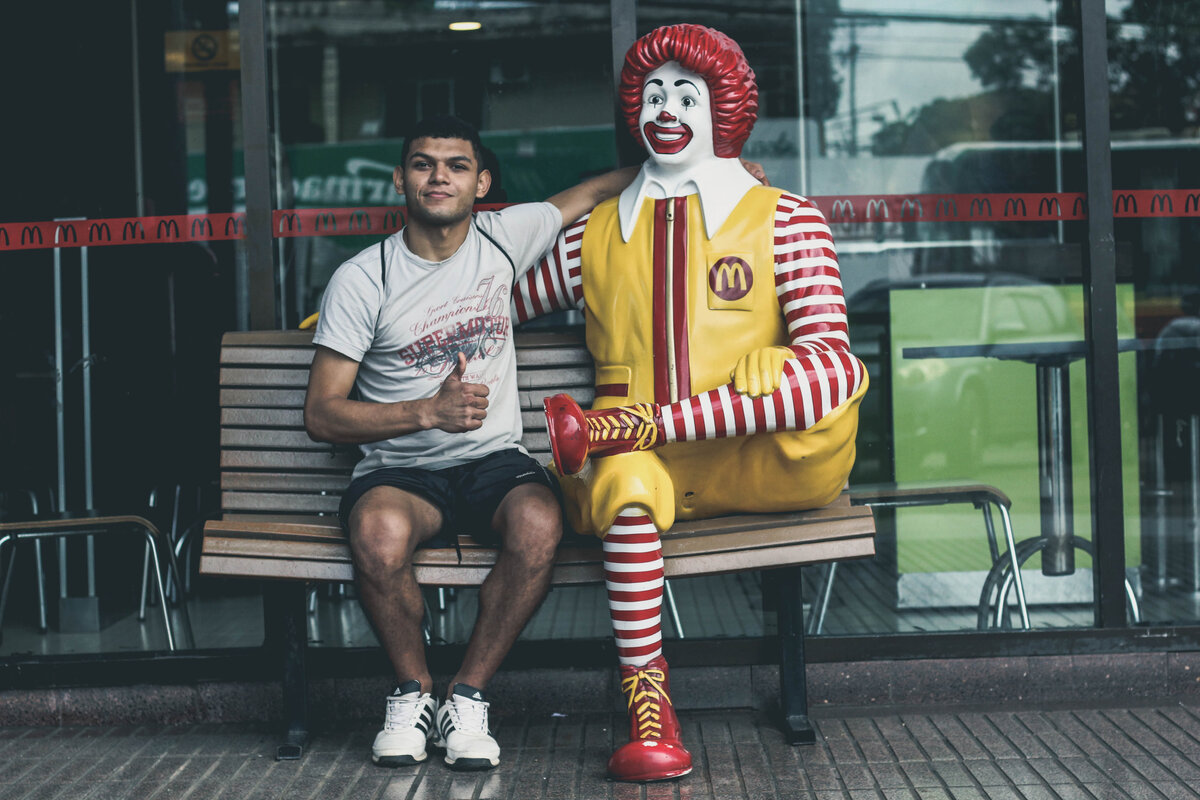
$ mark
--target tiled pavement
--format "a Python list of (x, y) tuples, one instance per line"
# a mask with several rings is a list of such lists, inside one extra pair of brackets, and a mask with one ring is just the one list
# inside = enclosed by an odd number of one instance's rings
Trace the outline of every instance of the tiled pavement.
[(509, 717), (492, 720), (503, 749), (501, 767), (489, 773), (455, 774), (434, 758), (420, 767), (386, 770), (370, 765), (368, 752), (376, 726), (362, 722), (319, 733), (301, 762), (274, 762), (275, 732), (257, 724), (215, 723), (172, 726), (0, 728), (0, 796), (3, 800), (226, 799), (384, 798), (391, 800), (662, 799), (871, 798), (979, 798), (1175, 800), (1200, 797), (1200, 706), (1189, 704), (1013, 710), (866, 709), (820, 708), (818, 745), (791, 748), (768, 717), (754, 710), (683, 711), (684, 734), (697, 764), (693, 774), (677, 782), (641, 786), (605, 782), (602, 769), (612, 741), (623, 737), (619, 718), (603, 713), (563, 716)]

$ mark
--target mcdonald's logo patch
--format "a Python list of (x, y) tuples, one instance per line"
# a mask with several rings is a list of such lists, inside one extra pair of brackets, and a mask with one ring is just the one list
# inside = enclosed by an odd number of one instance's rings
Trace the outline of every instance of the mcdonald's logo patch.
[(30, 225), (26, 225), (22, 227), (21, 240), (21, 245), (27, 244), (27, 237), (30, 244), (36, 239), (38, 244), (44, 244), (41, 230), (36, 226)]
[(1157, 209), (1160, 213), (1165, 210), (1173, 214), (1173, 202), (1169, 194), (1163, 193), (1157, 193), (1151, 198), (1150, 211), (1153, 214)]
[(986, 198), (972, 198), (969, 209), (969, 216), (973, 218), (977, 216), (983, 215), (983, 211), (986, 206), (986, 216), (991, 217), (993, 213), (990, 199)]
[(191, 235), (194, 239), (199, 236), (207, 236), (211, 237), (213, 233), (211, 222), (205, 218), (200, 219), (194, 219), (191, 224)]
[(11, 243), (7, 229), (0, 227), (0, 234), (3, 234), (4, 242), (5, 246), (11, 246)]
[(348, 224), (349, 230), (354, 230), (356, 226), (360, 229), (371, 230), (371, 223), (369, 215), (363, 211), (355, 211), (350, 217)]
[(56, 243), (61, 242), (78, 242), (76, 230), (73, 224), (68, 223), (66, 224), (60, 224), (56, 227), (55, 236)]
[(384, 229), (397, 228), (401, 227), (404, 223), (404, 219), (399, 210), (393, 210), (388, 212), (384, 215), (382, 225)]
[(140, 220), (135, 220), (131, 221), (126, 221), (123, 226), (122, 241), (127, 241), (131, 238), (136, 238), (145, 239), (145, 229)]
[(923, 207), (919, 199), (913, 198), (907, 198), (902, 201), (901, 210), (901, 219), (916, 219), (924, 216)]
[(315, 230), (319, 232), (324, 228), (336, 231), (337, 227), (336, 219), (332, 213), (324, 212), (317, 215), (315, 219), (314, 226)]
[(89, 226), (88, 239), (90, 243), (98, 240), (103, 241), (112, 241), (112, 234), (110, 226), (106, 223), (91, 223)]
[(886, 201), (882, 199), (873, 199), (867, 202), (865, 218), (870, 221), (874, 217), (881, 219), (888, 219), (889, 215), (889, 211)]
[(940, 218), (956, 218), (958, 215), (957, 201), (953, 198), (942, 197), (938, 199), (935, 205), (934, 212), (935, 217)]
[(746, 297), (753, 285), (753, 273), (748, 262), (738, 256), (728, 256), (718, 260), (711, 268), (709, 274), (709, 286), (714, 295), (725, 301), (734, 301)]
[(234, 235), (240, 235), (242, 225), (244, 222), (244, 217), (231, 216), (226, 220), (224, 228), (224, 233), (227, 237), (230, 234), (231, 228)]
[(297, 214), (293, 212), (281, 214), (279, 222), (279, 231), (283, 231), (285, 223), (289, 232), (293, 230), (303, 231), (302, 222)]

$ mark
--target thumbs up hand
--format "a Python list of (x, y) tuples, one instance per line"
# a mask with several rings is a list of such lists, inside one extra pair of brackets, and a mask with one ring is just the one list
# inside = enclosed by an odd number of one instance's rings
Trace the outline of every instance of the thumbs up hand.
[(461, 351), (457, 356), (457, 362), (453, 370), (443, 383), (437, 394), (431, 398), (432, 427), (449, 432), (463, 432), (477, 429), (482, 426), (488, 404), (487, 396), (490, 390), (486, 385), (466, 382), (462, 380), (468, 359)]

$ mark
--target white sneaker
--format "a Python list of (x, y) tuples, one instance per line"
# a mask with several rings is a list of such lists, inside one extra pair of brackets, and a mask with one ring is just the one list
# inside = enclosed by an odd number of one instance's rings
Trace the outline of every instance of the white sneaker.
[(499, 764), (499, 745), (488, 731), (488, 713), (489, 703), (484, 700), (482, 691), (462, 683), (457, 683), (450, 697), (438, 708), (436, 725), (433, 734), (434, 746), (445, 749), (445, 763), (455, 770), (481, 770), (493, 768)]
[(372, 750), (372, 761), (379, 766), (394, 767), (417, 764), (424, 761), (427, 757), (426, 746), (427, 738), (437, 712), (437, 701), (428, 693), (421, 693), (419, 681), (411, 680), (400, 686), (387, 699), (384, 727), (375, 738)]

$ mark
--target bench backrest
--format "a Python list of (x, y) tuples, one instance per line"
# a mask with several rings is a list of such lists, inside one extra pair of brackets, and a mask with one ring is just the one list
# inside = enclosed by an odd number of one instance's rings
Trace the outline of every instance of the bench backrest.
[[(227, 517), (269, 514), (334, 515), (358, 454), (357, 449), (313, 442), (303, 427), (303, 403), (313, 351), (311, 331), (229, 332), (223, 337), (220, 358), (220, 439), (221, 507)], [(557, 333), (522, 333), (516, 336), (519, 392), (524, 431), (523, 446), (544, 464), (551, 461), (542, 405), (543, 397), (566, 391), (586, 405), (592, 400), (594, 368), (580, 336)]]

